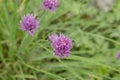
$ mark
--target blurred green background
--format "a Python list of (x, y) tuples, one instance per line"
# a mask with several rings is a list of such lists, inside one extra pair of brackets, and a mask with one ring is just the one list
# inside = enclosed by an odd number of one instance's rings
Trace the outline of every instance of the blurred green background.
[[(41, 8), (42, 0), (0, 0), (0, 80), (120, 80), (120, 61), (116, 57), (117, 52), (120, 50), (120, 0), (114, 0), (109, 4), (108, 4), (102, 0), (97, 0), (104, 3), (97, 2), (96, 0), (59, 0), (60, 4), (55, 13), (50, 13), (52, 12), (42, 10)], [(73, 49), (71, 50), (71, 54), (69, 58), (65, 59), (60, 59), (54, 56), (50, 44), (47, 40), (47, 36), (55, 32), (58, 33), (63, 33), (73, 39)], [(27, 33), (20, 30), (19, 23), (22, 17), (29, 13), (33, 13), (37, 15), (40, 22), (40, 27), (33, 37), (29, 36), (25, 36)], [(112, 0), (106, 0), (109, 2)], [(103, 5), (100, 4), (105, 4)]]

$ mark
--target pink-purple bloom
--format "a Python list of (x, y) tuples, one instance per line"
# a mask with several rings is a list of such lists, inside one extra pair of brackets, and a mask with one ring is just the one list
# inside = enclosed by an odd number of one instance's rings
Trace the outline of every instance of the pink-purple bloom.
[(64, 35), (65, 34), (56, 35), (58, 34), (54, 34), (50, 36), (49, 35), (48, 39), (51, 43), (51, 45), (54, 51), (54, 55), (55, 55), (61, 58), (68, 57), (69, 57), (70, 51), (72, 48), (72, 40)]
[(118, 60), (119, 58), (120, 60), (120, 52), (118, 52), (116, 56)]
[(20, 22), (20, 27), (22, 31), (27, 31), (28, 34), (33, 36), (35, 32), (36, 32), (39, 27), (39, 20), (37, 20), (35, 15), (31, 14), (26, 14), (28, 15), (24, 16)]
[(42, 8), (45, 10), (49, 10), (53, 12), (55, 11), (59, 4), (58, 0), (43, 0)]

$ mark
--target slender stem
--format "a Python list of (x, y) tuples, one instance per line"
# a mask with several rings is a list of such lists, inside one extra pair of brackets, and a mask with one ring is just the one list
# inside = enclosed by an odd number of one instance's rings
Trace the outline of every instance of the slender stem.
[[(20, 62), (21, 63), (27, 67), (39, 72), (52, 76), (58, 78), (60, 78), (60, 80), (65, 80), (65, 78), (62, 78), (62, 77), (52, 73), (48, 72), (47, 71), (36, 68), (30, 65), (25, 63), (23, 59), (19, 56), (19, 55), (18, 53), (17, 58), (19, 58)], [(22, 72), (22, 74), (23, 74), (23, 73)]]
[(2, 52), (0, 52), (0, 57), (3, 62), (4, 66), (5, 65), (7, 64)]
[(19, 7), (17, 11), (18, 13), (21, 12), (21, 11), (24, 7), (24, 5), (26, 1), (27, 0), (23, 0)]
[(48, 12), (46, 11), (45, 10), (40, 18), (41, 21), (39, 22), (42, 23), (45, 24), (44, 23), (47, 24), (45, 22), (48, 22), (46, 21), (43, 23), (44, 19), (45, 21), (45, 16), (46, 17)]
[(92, 60), (82, 57), (73, 55), (71, 55), (70, 59), (75, 60), (80, 60), (91, 63), (92, 64), (99, 65), (110, 69), (116, 71), (120, 73), (120, 71), (118, 69), (114, 68), (109, 65), (106, 65), (99, 62), (96, 62)]
[(98, 37), (109, 41), (118, 45), (120, 45), (120, 42), (114, 40), (110, 38), (106, 37), (105, 36), (93, 33), (90, 33), (83, 31), (80, 30), (81, 32), (86, 34), (92, 36)]
[(22, 49), (23, 46), (25, 41), (28, 37), (28, 34), (26, 34), (21, 42), (20, 47), (19, 45), (18, 55)]
[[(65, 64), (64, 63), (63, 61), (56, 57), (57, 60), (65, 66), (63, 67), (66, 67), (69, 71), (70, 73), (71, 71), (71, 75), (72, 74), (78, 78), (78, 79), (83, 80), (85, 80), (83, 78), (76, 73), (75, 73), (74, 69), (73, 69)], [(52, 53), (49, 49), (45, 47), (41, 44), (38, 44), (45, 49), (52, 54)]]
[(70, 72), (79, 79), (82, 80), (84, 80), (81, 76), (76, 73), (75, 73), (74, 69), (68, 66), (60, 59), (56, 57), (58, 61), (66, 67), (69, 71)]
[(23, 0), (20, 6), (20, 7), (23, 6), (26, 1), (27, 0)]
[(20, 64), (18, 64), (19, 66), (20, 71), (22, 78), (22, 80), (25, 80), (25, 76), (23, 72), (22, 68)]
[(39, 69), (27, 64), (23, 63), (26, 67), (30, 68), (36, 71), (41, 72), (48, 75), (58, 78), (62, 79), (60, 80), (65, 80), (65, 79), (59, 76), (52, 73), (48, 72), (44, 70)]

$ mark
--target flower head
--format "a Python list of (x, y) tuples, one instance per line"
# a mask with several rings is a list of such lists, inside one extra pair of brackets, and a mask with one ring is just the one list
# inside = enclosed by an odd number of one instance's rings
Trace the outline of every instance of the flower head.
[(20, 22), (20, 24), (21, 30), (29, 32), (27, 33), (31, 35), (32, 35), (32, 37), (37, 30), (39, 26), (39, 21), (35, 18), (37, 17), (32, 14), (26, 14), (28, 15), (24, 16)]
[(64, 35), (65, 34), (56, 35), (58, 34), (54, 34), (50, 36), (49, 35), (48, 39), (51, 43), (51, 45), (54, 51), (54, 55), (55, 55), (61, 58), (66, 57), (68, 57), (70, 53), (70, 51), (72, 48), (72, 40)]
[(120, 60), (120, 52), (118, 52), (116, 56), (118, 60), (119, 58)]
[(49, 10), (54, 12), (58, 6), (59, 4), (58, 0), (44, 0), (42, 6), (43, 9), (45, 10)]

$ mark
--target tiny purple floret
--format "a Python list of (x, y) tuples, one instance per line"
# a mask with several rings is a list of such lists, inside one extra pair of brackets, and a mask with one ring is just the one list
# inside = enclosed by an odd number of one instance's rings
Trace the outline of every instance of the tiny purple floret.
[(45, 10), (49, 10), (53, 12), (55, 11), (59, 4), (58, 0), (43, 0), (42, 8)]
[(38, 20), (35, 18), (37, 17), (32, 14), (26, 14), (28, 15), (24, 16), (20, 22), (20, 27), (22, 31), (27, 31), (28, 34), (32, 36), (33, 36), (35, 32), (36, 32), (39, 27), (39, 20)]
[(119, 59), (120, 61), (120, 52), (118, 52), (116, 56), (118, 60)]
[(55, 55), (61, 58), (68, 57), (69, 57), (70, 51), (72, 48), (72, 40), (64, 35), (65, 34), (56, 35), (58, 34), (54, 34), (50, 36), (49, 35), (48, 39), (51, 43), (51, 45), (54, 51), (54, 55)]

